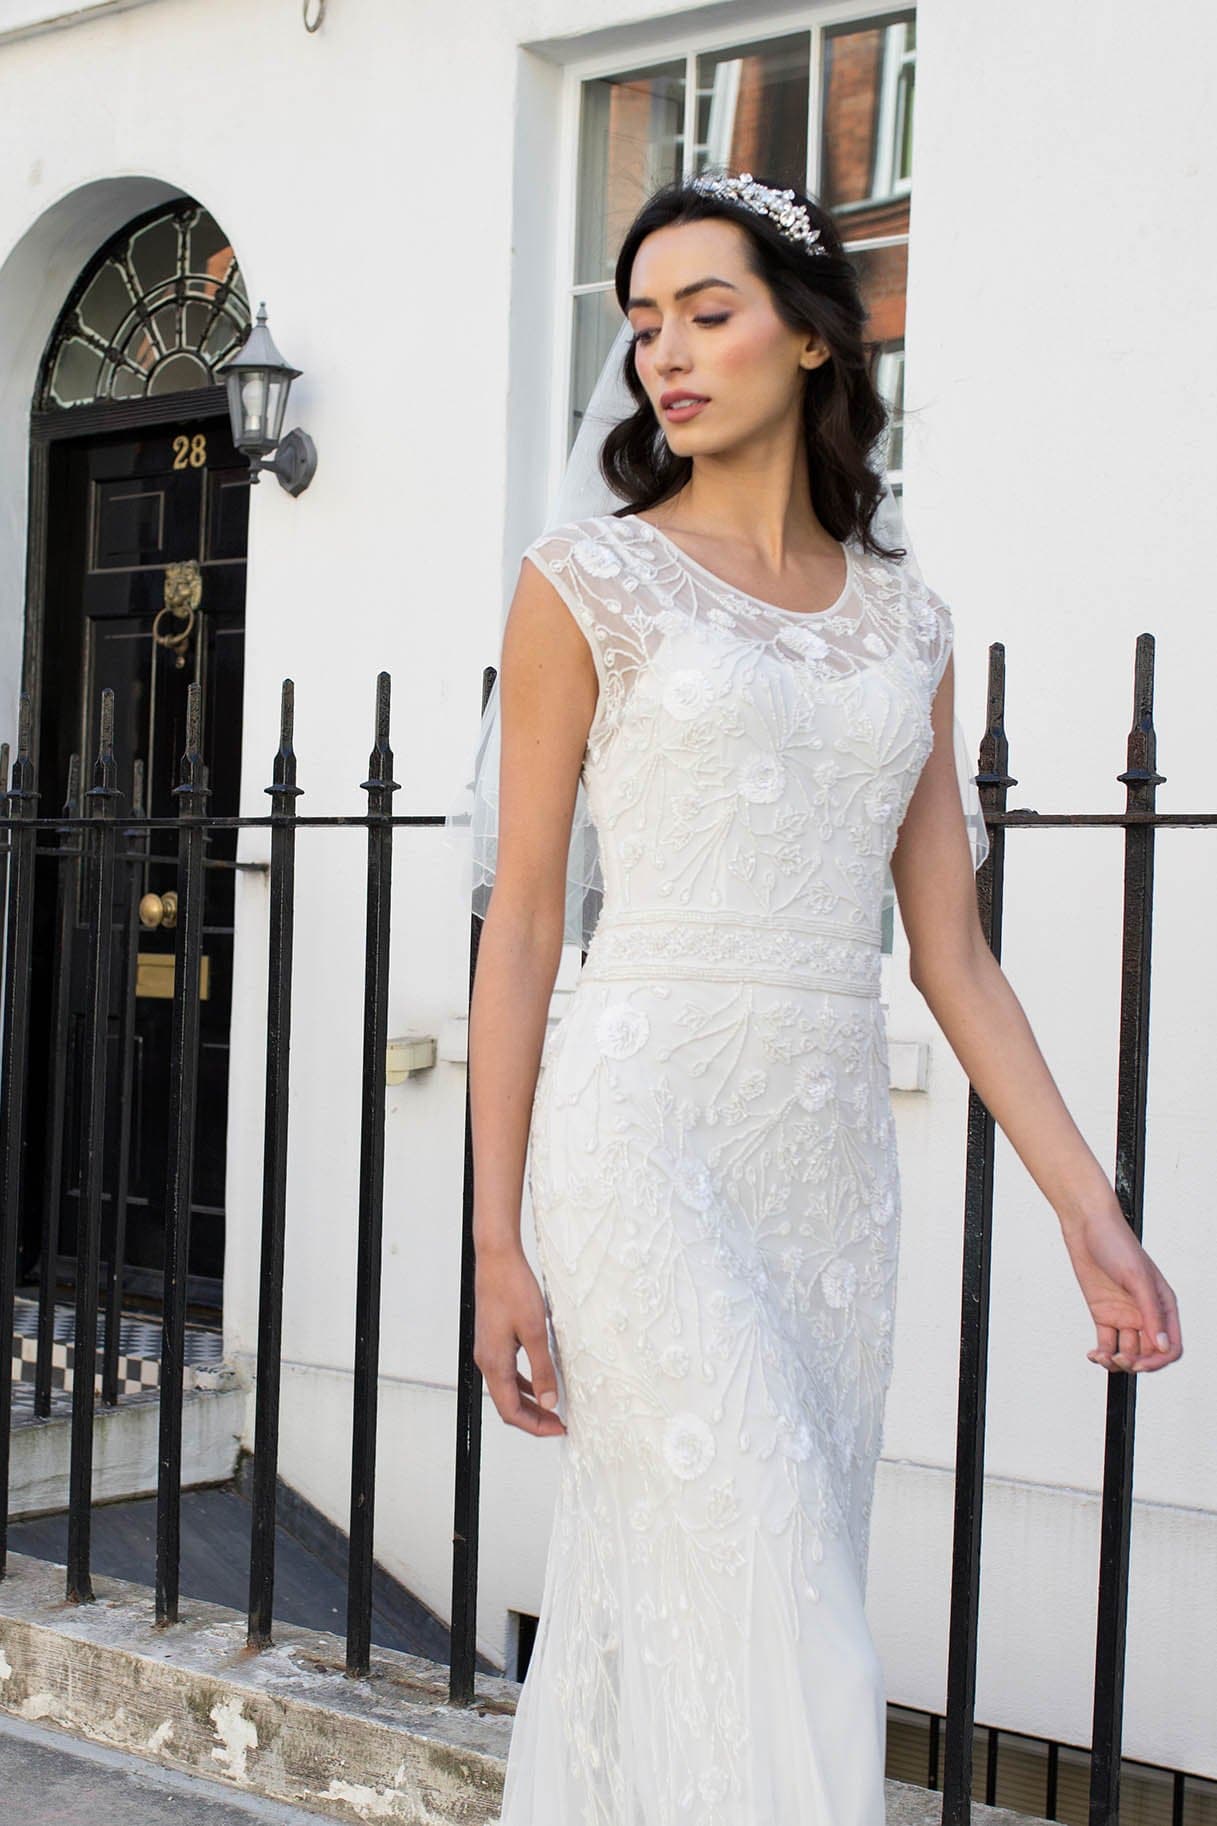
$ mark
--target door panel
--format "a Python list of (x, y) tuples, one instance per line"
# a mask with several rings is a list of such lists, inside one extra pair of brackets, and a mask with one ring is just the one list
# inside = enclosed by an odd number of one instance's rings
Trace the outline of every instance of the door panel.
[[(130, 809), (134, 762), (144, 762), (146, 808), (153, 816), (173, 816), (185, 732), (188, 685), (201, 685), (210, 813), (238, 813), (249, 488), (248, 468), (232, 445), (226, 418), (183, 418), (154, 431), (105, 434), (55, 446), (50, 472), (48, 586), (40, 731), (40, 811), (54, 814), (64, 801), (71, 752), (82, 753), (84, 787), (91, 785), (103, 688), (115, 693), (115, 755), (123, 809)], [(207, 994), (202, 1003), (189, 1273), (217, 1287), (223, 1268), (225, 1159), (234, 895), (235, 832), (209, 836), (203, 901)], [(130, 1123), (130, 1177), (125, 1262), (135, 1270), (157, 1270), (163, 1263), (172, 1000), (154, 992), (171, 981), (177, 927), (168, 921), (139, 935), (143, 992), (136, 999), (135, 1082), (129, 1111), (111, 1111), (103, 1251), (112, 1226), (119, 1120)], [(81, 1191), (79, 1049), (84, 1017), (84, 928), (79, 926), (73, 959), (60, 1253), (73, 1256)], [(36, 1005), (47, 1009), (54, 956), (54, 866), (44, 862), (40, 876), (35, 985)], [(122, 870), (115, 907), (109, 1084), (118, 1084), (118, 1034), (128, 883)], [(173, 833), (151, 832), (141, 889), (163, 897), (177, 889), (177, 841)], [(28, 1225), (38, 1235), (45, 1160), (30, 1159), (27, 1180)], [(36, 1091), (51, 1065), (45, 1032), (30, 1062)]]

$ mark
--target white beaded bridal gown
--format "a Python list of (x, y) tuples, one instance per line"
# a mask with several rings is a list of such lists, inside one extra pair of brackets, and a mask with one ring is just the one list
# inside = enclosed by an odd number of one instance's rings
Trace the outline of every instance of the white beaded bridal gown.
[(784, 610), (730, 587), (638, 516), (599, 515), (552, 528), (526, 551), (569, 605), (593, 652), (601, 689), (581, 773), (598, 836), (605, 901), (575, 993), (543, 1049), (531, 1121), (528, 1178), (565, 1434), (538, 1631), (514, 1722), (501, 1820), (515, 1826), (882, 1826), (885, 1729), (884, 1678), (863, 1611), (872, 1492), (891, 1362), (900, 1192), (880, 983), (880, 911), (889, 855), (932, 741), (930, 704), (953, 641), (950, 611), (922, 582), (847, 541), (845, 590), (825, 612)]

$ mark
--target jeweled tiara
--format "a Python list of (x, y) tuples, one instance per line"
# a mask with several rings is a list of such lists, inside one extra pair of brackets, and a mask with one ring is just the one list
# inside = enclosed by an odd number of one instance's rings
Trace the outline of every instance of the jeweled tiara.
[(692, 179), (690, 187), (703, 192), (719, 196), (769, 217), (792, 242), (802, 245), (808, 254), (823, 255), (830, 253), (826, 247), (817, 244), (821, 231), (811, 226), (806, 206), (795, 203), (793, 189), (779, 190), (755, 180), (749, 172), (742, 172), (734, 177), (703, 173)]

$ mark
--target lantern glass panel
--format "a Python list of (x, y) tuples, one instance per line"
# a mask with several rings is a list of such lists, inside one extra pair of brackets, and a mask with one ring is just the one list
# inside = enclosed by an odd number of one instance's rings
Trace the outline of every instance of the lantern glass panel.
[(281, 438), (290, 380), (280, 375), (267, 375), (267, 391), (265, 409), (266, 433), (272, 445), (277, 445)]
[(244, 417), (242, 403), (242, 378), (239, 371), (230, 371), (224, 377), (228, 406), (230, 424), (234, 443), (239, 449), (244, 448)]
[(248, 369), (242, 375), (240, 390), (241, 398), (242, 429), (247, 440), (262, 443), (266, 438), (267, 375), (264, 370)]

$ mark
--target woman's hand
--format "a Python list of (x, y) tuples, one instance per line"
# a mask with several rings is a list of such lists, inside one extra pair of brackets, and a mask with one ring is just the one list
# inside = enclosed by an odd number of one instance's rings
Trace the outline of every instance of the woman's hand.
[(1063, 1239), (1084, 1296), (1096, 1324), (1097, 1345), (1087, 1358), (1109, 1370), (1157, 1370), (1178, 1359), (1183, 1352), (1176, 1296), (1126, 1221), (1113, 1192), (1111, 1207), (1062, 1223)]
[[(510, 1245), (475, 1250), (475, 1336), (474, 1357), (503, 1421), (539, 1436), (561, 1435), (567, 1431), (558, 1414), (547, 1410), (557, 1402), (557, 1378), (549, 1348), (543, 1292), (521, 1248)], [(528, 1355), (531, 1379), (518, 1372), (518, 1350), (522, 1346)]]

